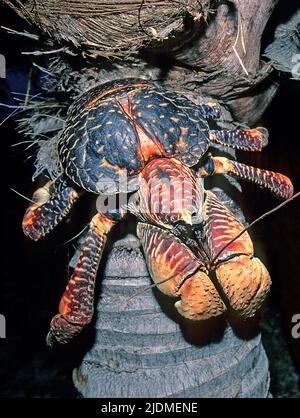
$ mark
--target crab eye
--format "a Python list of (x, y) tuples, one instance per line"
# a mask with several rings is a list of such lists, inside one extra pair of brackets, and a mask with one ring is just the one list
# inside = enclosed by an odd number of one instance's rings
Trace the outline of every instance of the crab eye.
[(199, 212), (195, 212), (193, 213), (191, 219), (192, 217), (192, 224), (194, 225), (198, 225), (203, 223), (203, 219), (201, 215), (200, 210)]
[(117, 183), (113, 180), (108, 178), (106, 178), (98, 180), (97, 185), (97, 191), (101, 194), (113, 194), (117, 192), (118, 191), (118, 187)]
[(202, 223), (203, 219), (202, 214), (200, 209), (194, 206), (193, 206), (189, 208), (189, 211), (191, 216), (191, 220), (193, 225)]

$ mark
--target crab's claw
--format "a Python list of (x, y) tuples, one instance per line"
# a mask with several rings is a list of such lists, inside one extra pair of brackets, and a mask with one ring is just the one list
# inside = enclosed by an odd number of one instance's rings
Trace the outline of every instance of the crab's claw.
[(245, 255), (241, 255), (226, 262), (220, 264), (215, 271), (219, 283), (231, 308), (241, 317), (252, 317), (259, 310), (270, 289), (271, 283), (270, 276), (266, 268), (258, 258), (251, 258)]
[(245, 231), (243, 226), (228, 209), (219, 200), (212, 192), (207, 191), (204, 207), (206, 224), (205, 228), (205, 232), (209, 245), (210, 254), (212, 262), (212, 268), (215, 272), (218, 285), (216, 283), (217, 288), (221, 291), (223, 298), (235, 313), (242, 317), (250, 317), (255, 315), (269, 291), (271, 283), (270, 275), (261, 261), (257, 258), (253, 257), (253, 244), (249, 234)]
[(143, 246), (148, 267), (151, 275), (158, 288), (164, 293), (169, 296), (181, 298), (175, 304), (176, 308), (182, 316), (192, 320), (202, 320), (221, 315), (226, 309), (225, 305), (211, 280), (203, 269), (203, 264), (184, 243), (170, 232), (159, 227), (143, 223), (138, 224), (137, 232)]
[(227, 309), (214, 285), (206, 273), (201, 271), (197, 271), (184, 282), (176, 294), (180, 296), (180, 300), (175, 303), (175, 307), (181, 315), (188, 319), (199, 321), (200, 320), (204, 320), (221, 315)]

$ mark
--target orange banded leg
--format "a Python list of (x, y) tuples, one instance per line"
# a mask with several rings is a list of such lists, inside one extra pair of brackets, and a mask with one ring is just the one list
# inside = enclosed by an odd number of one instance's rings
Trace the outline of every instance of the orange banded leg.
[(241, 129), (233, 130), (210, 130), (209, 134), (211, 142), (214, 142), (219, 144), (237, 149), (248, 151), (259, 151), (268, 144), (268, 133), (267, 129), (263, 128), (257, 128), (255, 129), (249, 129), (245, 130)]
[(59, 313), (52, 319), (49, 332), (47, 338), (47, 345), (52, 346), (55, 341), (64, 344), (68, 342), (75, 336), (81, 332), (82, 328), (90, 322), (93, 315), (94, 307), (94, 294), (95, 280), (98, 268), (106, 241), (106, 235), (117, 221), (113, 220), (102, 214), (98, 214), (93, 217), (87, 234), (81, 249), (79, 259), (60, 302), (59, 309)]
[[(168, 296), (177, 297), (181, 299), (174, 304), (181, 315), (192, 320), (204, 320), (222, 314), (226, 309), (215, 287), (206, 274), (204, 266), (196, 257), (189, 248), (170, 232), (159, 227), (144, 223), (138, 223), (137, 233), (143, 247), (149, 271), (154, 282), (158, 284), (159, 289)], [(159, 284), (160, 281), (170, 278), (164, 283)]]
[(48, 182), (42, 187), (36, 190), (32, 198), (33, 202), (28, 208), (24, 216), (22, 224), (24, 234), (30, 238), (36, 241), (43, 237), (51, 231), (69, 212), (75, 201), (78, 199), (79, 195), (73, 188), (68, 186), (63, 176), (61, 176), (56, 179)]
[[(257, 258), (253, 257), (253, 243), (248, 233), (246, 232), (230, 244), (228, 243), (239, 234), (245, 228), (234, 216), (219, 200), (213, 193), (207, 191), (204, 206), (206, 224), (204, 234), (206, 237), (212, 261), (217, 255), (218, 257), (211, 269), (215, 270), (218, 283), (222, 290), (231, 308), (241, 317), (250, 317), (254, 315), (260, 307), (268, 293), (270, 288), (271, 282), (269, 274), (262, 262)], [(223, 247), (228, 244), (225, 250), (218, 256)]]
[(283, 199), (287, 199), (293, 195), (293, 186), (289, 178), (280, 173), (278, 173), (249, 166), (223, 157), (209, 157), (209, 159), (201, 169), (200, 173), (203, 177), (216, 174), (226, 174), (255, 183), (261, 187), (268, 189), (278, 197)]

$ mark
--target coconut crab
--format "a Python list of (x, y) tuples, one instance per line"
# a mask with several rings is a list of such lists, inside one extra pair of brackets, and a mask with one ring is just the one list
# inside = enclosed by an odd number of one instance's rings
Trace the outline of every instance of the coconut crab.
[[(269, 274), (259, 259), (253, 257), (252, 241), (246, 232), (238, 239), (231, 242), (244, 227), (213, 193), (205, 190), (202, 178), (216, 174), (227, 174), (250, 181), (268, 189), (281, 198), (288, 198), (294, 193), (290, 179), (281, 174), (248, 166), (223, 157), (215, 157), (205, 154), (211, 144), (220, 144), (234, 148), (259, 152), (267, 143), (267, 129), (211, 130), (207, 120), (220, 117), (221, 110), (217, 103), (208, 103), (198, 106), (187, 98), (163, 88), (157, 83), (134, 79), (128, 79), (97, 86), (80, 96), (69, 109), (66, 124), (61, 134), (58, 147), (60, 161), (63, 173), (40, 188), (33, 194), (33, 202), (26, 211), (23, 221), (23, 232), (34, 241), (40, 239), (53, 229), (67, 214), (82, 192), (86, 191), (98, 194), (124, 192), (133, 194), (129, 204), (94, 216), (83, 244), (77, 265), (62, 297), (59, 307), (59, 314), (52, 319), (47, 341), (50, 346), (55, 340), (65, 344), (76, 335), (91, 320), (93, 313), (93, 296), (96, 274), (108, 233), (115, 224), (125, 217), (127, 209), (139, 218), (137, 232), (142, 244), (150, 273), (153, 279), (164, 293), (181, 298), (175, 305), (182, 315), (193, 320), (200, 320), (219, 315), (225, 311), (224, 294), (228, 305), (238, 314), (246, 317), (254, 315), (267, 294), (270, 284)], [(124, 191), (120, 179), (124, 174), (129, 177)], [(217, 279), (214, 283), (208, 276), (211, 271), (215, 271)], [(191, 168), (200, 162), (198, 170)]]

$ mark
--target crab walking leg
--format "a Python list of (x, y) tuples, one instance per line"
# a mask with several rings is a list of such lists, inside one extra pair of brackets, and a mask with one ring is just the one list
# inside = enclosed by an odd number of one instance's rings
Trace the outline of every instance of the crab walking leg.
[(59, 309), (59, 313), (52, 319), (49, 332), (47, 338), (47, 343), (50, 347), (56, 341), (63, 344), (68, 342), (82, 330), (82, 328), (90, 322), (93, 315), (94, 306), (94, 294), (95, 280), (98, 268), (106, 241), (107, 234), (110, 230), (117, 222), (102, 214), (96, 214), (92, 220), (88, 232), (81, 249), (79, 259), (60, 302)]
[(33, 202), (28, 208), (24, 216), (22, 224), (24, 234), (33, 240), (36, 241), (43, 237), (51, 231), (69, 212), (75, 201), (79, 198), (79, 194), (71, 187), (68, 186), (63, 176), (61, 176), (56, 179), (48, 182), (42, 187), (36, 190), (32, 198)]
[(237, 149), (248, 151), (259, 151), (268, 144), (268, 133), (267, 129), (260, 127), (260, 128), (244, 130), (243, 129), (231, 130), (213, 130), (209, 131), (209, 136), (212, 143), (216, 143)]
[[(137, 232), (138, 236), (141, 241), (150, 273), (154, 282), (158, 284), (158, 288), (164, 293), (169, 296), (182, 298), (176, 302), (175, 306), (181, 315), (192, 320), (202, 320), (217, 316), (223, 313), (226, 309), (215, 287), (203, 269), (205, 270), (203, 265), (196, 257), (189, 248), (170, 232), (159, 227), (144, 223), (138, 223)], [(160, 285), (158, 282), (170, 278), (170, 279)]]
[(245, 180), (253, 182), (264, 188), (268, 189), (278, 197), (284, 199), (290, 198), (293, 194), (293, 186), (289, 178), (280, 173), (278, 173), (249, 166), (223, 157), (209, 157), (208, 161), (204, 165), (200, 170), (200, 175), (203, 177), (218, 174), (227, 174)]
[[(253, 244), (248, 233), (244, 232), (239, 238), (230, 243), (244, 228), (243, 226), (228, 209), (219, 200), (213, 193), (208, 191), (204, 205), (205, 223), (204, 232), (210, 252), (211, 258), (213, 261), (217, 255), (218, 258), (212, 267), (215, 271), (218, 282), (231, 308), (241, 317), (250, 317), (254, 315), (260, 307), (269, 291), (271, 283), (271, 279), (267, 270), (261, 261), (257, 258), (253, 257)], [(220, 251), (228, 244), (229, 244), (221, 254)]]
[(210, 103), (201, 104), (199, 105), (199, 109), (203, 117), (207, 118), (207, 119), (211, 118), (212, 119), (218, 119), (221, 117), (222, 113), (222, 109), (220, 105), (216, 102), (208, 102)]

